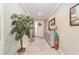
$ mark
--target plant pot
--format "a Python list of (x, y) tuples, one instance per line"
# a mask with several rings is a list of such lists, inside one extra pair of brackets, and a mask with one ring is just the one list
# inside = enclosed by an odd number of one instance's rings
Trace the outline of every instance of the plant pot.
[(20, 53), (25, 52), (25, 48), (21, 48), (17, 50), (17, 53)]

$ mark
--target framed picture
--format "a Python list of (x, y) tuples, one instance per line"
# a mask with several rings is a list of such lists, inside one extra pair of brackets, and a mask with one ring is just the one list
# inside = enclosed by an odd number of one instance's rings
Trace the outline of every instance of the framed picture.
[(55, 18), (53, 18), (53, 19), (49, 21), (48, 25), (48, 29), (51, 30), (55, 29), (54, 28), (55, 22)]
[(79, 3), (70, 8), (70, 26), (79, 26)]

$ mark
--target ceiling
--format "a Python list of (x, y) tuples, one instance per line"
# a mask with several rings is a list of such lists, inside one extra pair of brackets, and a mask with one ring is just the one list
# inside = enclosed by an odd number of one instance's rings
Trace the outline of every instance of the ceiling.
[(29, 10), (28, 11), (34, 19), (39, 20), (43, 20), (47, 19), (50, 13), (53, 12), (55, 11), (53, 10), (55, 10), (57, 5), (59, 4), (56, 3), (23, 3), (22, 5), (25, 10)]

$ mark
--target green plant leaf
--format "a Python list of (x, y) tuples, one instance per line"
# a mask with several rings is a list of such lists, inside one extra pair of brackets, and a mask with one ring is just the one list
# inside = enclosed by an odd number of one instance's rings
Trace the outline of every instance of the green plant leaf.
[[(12, 20), (13, 18), (12, 24), (13, 28), (12, 26), (11, 34), (14, 34), (15, 32), (15, 39), (17, 40), (22, 39), (23, 36), (26, 35), (30, 38), (30, 31), (32, 28), (33, 22), (33, 18), (29, 16), (25, 16), (24, 14), (17, 15), (19, 14), (13, 14), (11, 17)], [(17, 19), (17, 20), (16, 21), (16, 19)]]
[(14, 14), (9, 18), (14, 19), (16, 18), (20, 15)]

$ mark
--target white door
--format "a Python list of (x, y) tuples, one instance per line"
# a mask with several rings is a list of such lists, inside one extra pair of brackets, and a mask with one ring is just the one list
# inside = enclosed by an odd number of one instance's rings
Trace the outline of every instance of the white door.
[(44, 35), (44, 26), (43, 21), (35, 21), (35, 36), (43, 37)]

